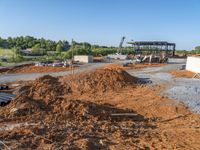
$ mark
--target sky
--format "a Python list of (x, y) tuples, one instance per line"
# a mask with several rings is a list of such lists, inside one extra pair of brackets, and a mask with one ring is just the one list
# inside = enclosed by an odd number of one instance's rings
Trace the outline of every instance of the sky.
[(158, 40), (172, 42), (176, 43), (178, 49), (185, 49), (190, 50), (200, 44), (200, 0), (0, 0), (0, 37), (6, 38), (9, 37), (24, 36), (28, 35), (40, 38), (42, 37), (53, 40), (66, 40), (70, 41), (73, 39), (79, 42), (89, 42), (93, 44), (112, 46), (118, 46), (122, 35), (126, 37), (126, 42), (133, 40), (136, 41), (141, 41), (148, 40), (146, 41)]

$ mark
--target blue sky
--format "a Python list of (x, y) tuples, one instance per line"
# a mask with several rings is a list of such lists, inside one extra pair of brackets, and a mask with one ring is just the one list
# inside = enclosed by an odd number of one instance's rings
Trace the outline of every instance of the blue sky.
[(122, 36), (126, 36), (126, 42), (133, 40), (139, 41), (140, 40), (162, 40), (176, 43), (178, 49), (191, 49), (200, 44), (200, 0), (0, 0), (0, 37), (5, 38), (11, 36), (31, 35), (39, 38), (42, 37), (54, 40), (67, 40), (71, 41), (72, 38), (78, 41), (86, 41), (94, 44), (107, 45), (111, 45), (118, 46)]

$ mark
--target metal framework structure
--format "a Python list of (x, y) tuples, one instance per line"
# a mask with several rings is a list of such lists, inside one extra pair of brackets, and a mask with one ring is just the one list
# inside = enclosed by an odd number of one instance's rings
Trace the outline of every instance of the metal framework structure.
[(168, 56), (174, 56), (175, 54), (176, 44), (174, 43), (169, 43), (165, 41), (135, 41), (131, 42), (128, 42), (129, 45), (130, 43), (133, 47), (133, 48), (137, 54), (139, 53), (146, 52), (152, 54), (156, 54), (165, 53), (167, 57)]

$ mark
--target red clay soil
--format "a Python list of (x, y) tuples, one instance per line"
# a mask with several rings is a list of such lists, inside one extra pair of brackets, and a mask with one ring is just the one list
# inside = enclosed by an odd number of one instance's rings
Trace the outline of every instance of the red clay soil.
[(170, 72), (174, 77), (178, 77), (191, 78), (195, 75), (195, 73), (190, 71), (184, 70), (175, 70)]
[(26, 66), (21, 66), (15, 67), (8, 69), (0, 69), (0, 73), (38, 73), (53, 72), (58, 72), (71, 70), (71, 67), (60, 67), (44, 66), (39, 66), (30, 65)]
[[(122, 70), (119, 71), (110, 69), (101, 69), (94, 72), (86, 73), (79, 75), (57, 78), (47, 76), (37, 79), (22, 89), (15, 100), (5, 107), (0, 108), (0, 139), (5, 145), (11, 149), (81, 149), (85, 150), (104, 149), (116, 150), (121, 149), (198, 149), (200, 146), (200, 125), (200, 116), (192, 113), (185, 106), (174, 101), (158, 95), (159, 87), (148, 87), (144, 85), (140, 85), (136, 82), (138, 78), (132, 77)], [(1, 149), (7, 149), (0, 144)], [(117, 82), (116, 86), (113, 82)], [(73, 85), (71, 80), (73, 78)], [(92, 93), (90, 90), (94, 90)]]
[(157, 63), (153, 63), (151, 64), (146, 63), (142, 64), (130, 64), (127, 66), (133, 69), (139, 69), (151, 67), (159, 67), (164, 66), (167, 64)]
[(105, 68), (107, 69), (98, 69), (94, 72), (85, 73), (79, 74), (77, 74), (73, 76), (68, 76), (61, 78), (61, 82), (64, 83), (68, 83), (71, 87), (74, 92), (78, 92), (83, 93), (85, 92), (90, 93), (94, 93), (98, 92), (102, 93), (111, 90), (116, 91), (128, 85), (132, 85), (132, 86), (137, 82), (137, 78), (134, 77), (130, 75), (125, 71), (120, 69), (111, 69)]
[(106, 65), (102, 68), (107, 69), (118, 70), (118, 69), (122, 70), (126, 70), (127, 68), (128, 67), (123, 67), (123, 65), (117, 64), (108, 64)]
[(167, 65), (168, 64), (162, 64), (158, 63), (157, 65), (157, 63), (151, 64), (143, 63), (141, 64), (129, 64), (128, 66), (124, 67), (122, 65), (116, 64), (111, 64), (105, 65), (104, 69), (105, 68), (116, 69), (128, 70), (126, 69), (141, 69), (151, 67), (159, 67)]

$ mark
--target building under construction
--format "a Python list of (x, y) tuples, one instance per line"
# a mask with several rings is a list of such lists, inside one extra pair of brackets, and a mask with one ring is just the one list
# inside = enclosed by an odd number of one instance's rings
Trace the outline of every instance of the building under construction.
[(155, 54), (153, 55), (165, 54), (165, 56), (173, 56), (175, 55), (175, 51), (176, 45), (175, 43), (169, 43), (165, 41), (135, 41), (137, 42), (133, 41), (132, 42), (128, 42), (128, 44), (131, 44), (136, 54)]

